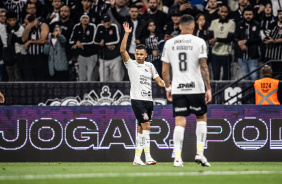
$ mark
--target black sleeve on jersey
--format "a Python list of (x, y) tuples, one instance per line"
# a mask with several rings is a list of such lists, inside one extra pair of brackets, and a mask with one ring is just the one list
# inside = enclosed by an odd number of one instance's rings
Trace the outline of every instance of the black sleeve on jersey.
[(217, 38), (217, 42), (229, 43), (233, 40), (234, 36), (234, 33), (228, 33), (227, 38)]

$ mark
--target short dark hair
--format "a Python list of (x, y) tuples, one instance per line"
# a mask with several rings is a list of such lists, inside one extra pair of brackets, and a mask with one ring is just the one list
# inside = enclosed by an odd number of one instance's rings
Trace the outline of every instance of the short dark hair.
[(136, 46), (136, 50), (137, 49), (141, 50), (142, 49), (146, 50), (146, 46), (144, 44), (140, 44)]
[(245, 12), (248, 11), (252, 11), (254, 15), (254, 10), (251, 6), (247, 6), (246, 9), (245, 7), (242, 13), (243, 13), (243, 16)]
[(194, 24), (195, 21), (193, 16), (189, 15), (186, 14), (186, 15), (181, 16), (179, 24), (180, 22), (181, 25), (186, 24), (188, 23), (189, 25), (192, 21)]
[(6, 18), (7, 20), (11, 18), (16, 18), (17, 20), (17, 14), (11, 11), (10, 11), (6, 13)]
[(130, 8), (130, 9), (134, 8), (139, 9), (134, 3)]
[(231, 10), (229, 6), (225, 5), (221, 5), (223, 6), (220, 6), (220, 8), (225, 7), (227, 8), (228, 14), (230, 14)]
[(277, 14), (280, 14), (278, 13), (282, 12), (282, 9), (278, 9), (280, 10), (277, 10)]

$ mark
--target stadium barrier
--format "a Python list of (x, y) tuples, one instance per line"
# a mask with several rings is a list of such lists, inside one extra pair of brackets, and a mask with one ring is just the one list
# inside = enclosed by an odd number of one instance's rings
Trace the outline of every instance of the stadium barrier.
[[(52, 106), (0, 106), (0, 162), (109, 162), (115, 161), (120, 162), (133, 160), (134, 156), (135, 142), (137, 130), (135, 117), (130, 106), (76, 106), (72, 107)], [(282, 110), (280, 106), (266, 106), (244, 105), (233, 106), (221, 105), (208, 105), (208, 133), (205, 148), (205, 154), (210, 161), (282, 161), (282, 141), (281, 137), (282, 129)], [(163, 162), (172, 161), (174, 156), (173, 151), (173, 139), (174, 119), (172, 116), (172, 105), (160, 105), (154, 107), (154, 113), (151, 136), (151, 155), (158, 161)], [(183, 161), (193, 161), (196, 150), (196, 143), (195, 130), (196, 126), (195, 115), (187, 118), (188, 123), (186, 128), (183, 149)]]
[[(130, 82), (111, 82), (107, 83), (93, 82), (89, 83), (85, 82), (24, 82), (18, 83), (14, 82), (12, 83), (0, 83), (1, 92), (5, 95), (5, 105), (24, 105), (47, 106), (71, 106), (104, 105), (130, 105)], [(255, 104), (254, 96), (241, 101), (242, 97), (249, 94), (249, 91), (244, 92), (226, 103), (224, 102), (253, 84), (252, 82), (240, 82), (234, 87), (228, 87), (221, 93), (213, 98), (212, 104), (232, 104), (237, 102), (237, 104)], [(170, 103), (166, 99), (166, 93), (164, 88), (160, 88), (154, 81), (152, 95), (154, 99), (154, 103), (157, 105), (166, 105)], [(211, 82), (211, 85), (213, 94), (218, 91), (229, 85), (230, 81), (226, 82)]]

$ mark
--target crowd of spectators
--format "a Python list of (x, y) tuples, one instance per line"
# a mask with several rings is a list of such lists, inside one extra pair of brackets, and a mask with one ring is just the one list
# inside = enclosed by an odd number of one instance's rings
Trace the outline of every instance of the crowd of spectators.
[[(260, 62), (264, 63), (269, 60), (282, 60), (282, 0), (1, 0), (0, 8), (0, 81), (125, 81), (129, 80), (127, 73), (119, 52), (120, 43), (123, 35), (122, 22), (128, 22), (133, 31), (128, 40), (127, 50), (131, 58), (134, 58), (135, 46), (141, 43), (146, 45), (148, 55), (147, 61), (153, 63), (160, 75), (162, 67), (161, 55), (164, 44), (167, 40), (180, 34), (178, 23), (181, 15), (188, 14), (194, 16), (196, 23), (194, 34), (206, 40), (208, 51), (208, 60), (213, 80), (231, 80), (236, 78), (240, 75), (245, 75), (257, 68)], [(259, 76), (254, 72), (247, 80), (256, 80)], [(234, 72), (236, 66), (240, 72)]]

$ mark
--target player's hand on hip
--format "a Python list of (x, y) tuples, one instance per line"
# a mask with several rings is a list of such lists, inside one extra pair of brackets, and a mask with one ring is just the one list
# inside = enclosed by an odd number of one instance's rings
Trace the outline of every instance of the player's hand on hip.
[(171, 90), (166, 92), (167, 96), (167, 99), (170, 101), (172, 101), (172, 97)]
[(131, 33), (132, 31), (132, 26), (130, 29), (129, 26), (128, 22), (124, 22), (123, 25), (125, 33)]
[(211, 102), (212, 98), (212, 96), (211, 89), (208, 89), (205, 94), (205, 100), (206, 104), (209, 104)]

